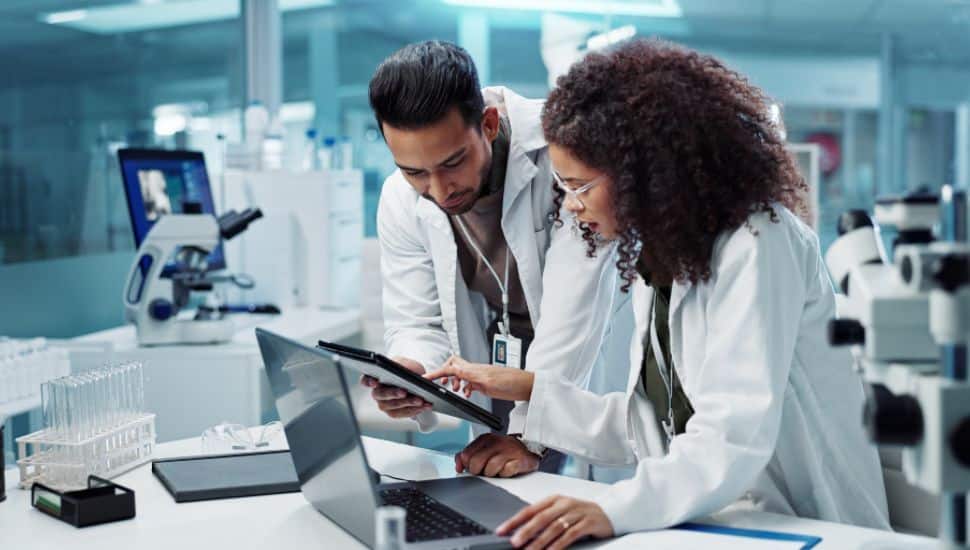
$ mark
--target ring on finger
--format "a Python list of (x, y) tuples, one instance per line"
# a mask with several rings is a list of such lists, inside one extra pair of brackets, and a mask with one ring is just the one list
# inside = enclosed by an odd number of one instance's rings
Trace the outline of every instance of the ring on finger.
[(563, 527), (563, 531), (567, 531), (571, 526), (570, 522), (563, 517), (562, 516), (558, 518), (557, 522)]

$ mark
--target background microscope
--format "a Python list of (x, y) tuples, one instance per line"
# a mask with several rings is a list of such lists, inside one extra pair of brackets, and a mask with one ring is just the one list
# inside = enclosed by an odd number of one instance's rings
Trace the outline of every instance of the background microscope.
[[(939, 538), (948, 546), (967, 545), (966, 493), (970, 488), (970, 385), (967, 374), (967, 346), (970, 339), (970, 247), (967, 242), (965, 194), (945, 187), (941, 197), (920, 193), (877, 200), (873, 219), (864, 211), (845, 212), (839, 222), (839, 239), (827, 250), (826, 263), (845, 296), (839, 296), (839, 317), (830, 323), (830, 342), (837, 346), (850, 346), (865, 380), (867, 397), (863, 419), (873, 443), (902, 447), (903, 472), (909, 483), (941, 496)], [(879, 226), (897, 229), (890, 260), (882, 245)]]

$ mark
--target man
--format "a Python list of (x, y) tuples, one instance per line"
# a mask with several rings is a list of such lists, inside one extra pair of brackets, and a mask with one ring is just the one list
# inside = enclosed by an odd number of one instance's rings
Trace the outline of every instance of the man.
[[(566, 225), (554, 223), (557, 204), (546, 146), (540, 127), (541, 101), (525, 99), (502, 87), (481, 90), (475, 66), (466, 51), (450, 43), (432, 41), (407, 46), (382, 62), (370, 83), (369, 98), (381, 131), (399, 169), (387, 179), (382, 189), (377, 222), (381, 253), (385, 341), (389, 356), (418, 374), (438, 367), (453, 354), (476, 363), (501, 363), (520, 368), (549, 369), (584, 388), (598, 356), (613, 312), (622, 305), (611, 252), (588, 258), (584, 244), (565, 217)], [(456, 457), (456, 470), (492, 476), (512, 476), (538, 469), (544, 449), (528, 446), (513, 435), (483, 434)], [(365, 378), (380, 409), (393, 418), (415, 418), (423, 432), (432, 430), (437, 421), (428, 403), (399, 389)], [(479, 404), (509, 418), (508, 434), (521, 433), (528, 404), (520, 403), (510, 415), (511, 403), (473, 396)], [(562, 456), (550, 452), (542, 462), (543, 470), (557, 471)], [(480, 436), (484, 430), (476, 425), (472, 433)]]

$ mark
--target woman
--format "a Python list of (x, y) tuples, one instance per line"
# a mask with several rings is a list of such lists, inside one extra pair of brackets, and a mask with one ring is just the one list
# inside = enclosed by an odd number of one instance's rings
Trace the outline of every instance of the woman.
[[(453, 358), (428, 378), (463, 381), (466, 393), (477, 390), (499, 399), (530, 401), (523, 439), (603, 464), (637, 464), (636, 477), (615, 484), (592, 502), (555, 496), (524, 509), (500, 527), (516, 546), (561, 548), (584, 536), (604, 537), (637, 530), (662, 528), (714, 512), (738, 500), (756, 509), (888, 529), (885, 497), (877, 452), (866, 440), (859, 418), (864, 400), (861, 379), (853, 372), (849, 353), (828, 346), (825, 326), (835, 314), (834, 293), (820, 254), (817, 236), (792, 213), (805, 186), (769, 115), (769, 101), (761, 91), (711, 57), (658, 41), (633, 41), (604, 54), (590, 54), (560, 79), (544, 107), (543, 126), (561, 197), (594, 253), (601, 240), (619, 239), (619, 271), (633, 293), (637, 327), (626, 394), (593, 395), (546, 373), (482, 367)], [(477, 441), (457, 457), (458, 466), (488, 449)]]

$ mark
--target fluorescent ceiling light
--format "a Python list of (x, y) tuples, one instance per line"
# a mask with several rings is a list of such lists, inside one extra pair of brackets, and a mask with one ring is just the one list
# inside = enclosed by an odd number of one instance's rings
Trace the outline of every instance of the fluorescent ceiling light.
[(85, 19), (87, 15), (87, 10), (82, 9), (80, 10), (74, 10), (51, 13), (41, 17), (43, 21), (50, 24), (62, 24)]
[[(155, 0), (148, 1), (143, 0), (139, 2), (95, 7), (84, 10), (74, 10), (41, 14), (37, 17), (42, 22), (59, 25), (97, 34), (107, 34), (131, 32), (233, 19), (240, 16), (239, 0), (171, 0), (167, 1)], [(335, 0), (279, 0), (279, 8), (283, 12), (335, 5)]]
[(543, 11), (569, 13), (602, 14), (623, 15), (653, 17), (669, 17), (674, 18), (682, 16), (682, 11), (677, 0), (615, 0), (609, 1), (579, 0), (443, 0), (444, 3), (459, 6), (530, 11)]
[(589, 38), (586, 45), (588, 50), (597, 50), (622, 41), (631, 38), (636, 35), (636, 28), (632, 25), (628, 25), (607, 31), (608, 32), (595, 35)]

